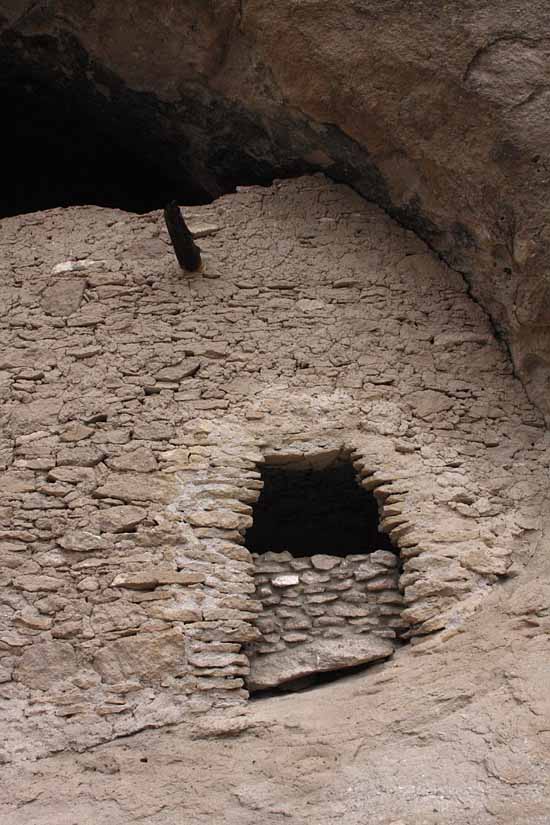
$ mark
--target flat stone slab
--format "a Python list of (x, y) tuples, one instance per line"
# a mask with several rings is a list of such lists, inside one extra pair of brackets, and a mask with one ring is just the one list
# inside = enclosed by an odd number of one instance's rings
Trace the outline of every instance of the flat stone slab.
[(343, 669), (391, 657), (394, 651), (393, 643), (387, 639), (371, 636), (354, 636), (335, 639), (317, 639), (308, 643), (276, 652), (271, 654), (254, 656), (250, 663), (250, 673), (247, 679), (247, 686), (250, 691), (271, 688), (312, 674)]

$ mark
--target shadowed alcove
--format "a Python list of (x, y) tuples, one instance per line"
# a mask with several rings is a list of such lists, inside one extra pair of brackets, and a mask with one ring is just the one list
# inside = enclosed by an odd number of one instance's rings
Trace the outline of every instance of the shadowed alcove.
[(379, 530), (379, 516), (376, 498), (362, 487), (348, 451), (335, 450), (309, 455), (268, 455), (261, 471), (263, 487), (253, 511), (253, 524), (244, 538), (254, 561), (255, 599), (263, 605), (256, 622), (261, 637), (247, 647), (250, 664), (247, 686), (251, 693), (278, 688), (299, 689), (323, 679), (342, 675), (350, 669), (390, 657), (395, 649), (397, 633), (402, 627), (402, 595), (399, 590), (400, 561), (387, 535)]
[(379, 525), (378, 508), (374, 495), (364, 490), (357, 482), (355, 471), (349, 457), (338, 454), (335, 458), (293, 460), (283, 464), (266, 462), (261, 469), (263, 489), (253, 511), (253, 525), (246, 533), (246, 545), (251, 552), (258, 553), (286, 551), (297, 557), (325, 553), (338, 556), (371, 552), (378, 549), (393, 550), (389, 538), (378, 530)]
[(159, 209), (174, 198), (188, 205), (209, 203), (212, 197), (186, 172), (176, 152), (156, 137), (147, 119), (147, 109), (140, 115), (120, 107), (117, 112), (102, 102), (100, 94), (93, 97), (87, 87), (61, 85), (35, 71), (18, 69), (0, 60), (0, 100), (6, 126), (4, 133), (5, 154), (10, 160), (5, 166), (0, 208), (0, 218), (58, 207), (90, 204), (138, 213)]

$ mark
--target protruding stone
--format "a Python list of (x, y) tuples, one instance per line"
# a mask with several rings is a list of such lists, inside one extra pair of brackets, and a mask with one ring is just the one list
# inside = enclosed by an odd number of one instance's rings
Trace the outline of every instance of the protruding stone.
[(174, 482), (157, 474), (153, 476), (146, 476), (142, 474), (126, 473), (117, 474), (112, 472), (103, 485), (94, 490), (94, 496), (98, 498), (108, 498), (117, 499), (131, 503), (137, 501), (168, 502), (176, 496), (176, 487)]
[(66, 317), (77, 311), (81, 304), (86, 283), (84, 278), (64, 278), (47, 287), (42, 294), (42, 298), (41, 302), (43, 311), (50, 315)]
[(150, 590), (160, 585), (176, 584), (185, 585), (189, 585), (204, 582), (206, 576), (202, 573), (194, 572), (182, 572), (159, 569), (146, 570), (129, 573), (122, 573), (116, 576), (112, 583), (112, 587), (122, 587), (135, 590)]
[(111, 544), (105, 538), (91, 531), (83, 530), (68, 531), (63, 537), (58, 539), (58, 543), (63, 549), (73, 552), (86, 553), (110, 549)]
[(100, 512), (94, 520), (101, 532), (119, 533), (132, 532), (147, 516), (147, 511), (143, 508), (131, 505), (120, 505), (111, 507)]
[(311, 562), (314, 568), (319, 570), (328, 571), (339, 565), (341, 561), (340, 557), (324, 554), (318, 554), (311, 556)]
[(199, 371), (201, 364), (200, 360), (195, 358), (180, 362), (178, 365), (164, 368), (160, 370), (156, 375), (157, 380), (161, 381), (178, 382), (185, 378), (193, 376)]
[(390, 657), (393, 653), (394, 647), (390, 640), (369, 636), (358, 636), (329, 639), (319, 638), (310, 643), (305, 643), (265, 656), (252, 657), (250, 673), (247, 679), (247, 685), (250, 690), (266, 689), (319, 672), (336, 670)]
[(276, 576), (271, 579), (273, 586), (281, 588), (291, 587), (299, 584), (300, 579), (298, 575), (290, 574), (285, 575), (280, 575)]

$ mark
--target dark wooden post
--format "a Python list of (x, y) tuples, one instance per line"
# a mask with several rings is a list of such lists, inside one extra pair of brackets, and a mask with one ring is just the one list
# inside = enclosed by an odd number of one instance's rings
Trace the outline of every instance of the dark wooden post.
[(189, 272), (197, 272), (202, 268), (201, 251), (199, 246), (195, 244), (192, 234), (188, 228), (181, 212), (176, 202), (174, 200), (164, 208), (164, 217), (168, 232), (179, 264), (182, 269)]

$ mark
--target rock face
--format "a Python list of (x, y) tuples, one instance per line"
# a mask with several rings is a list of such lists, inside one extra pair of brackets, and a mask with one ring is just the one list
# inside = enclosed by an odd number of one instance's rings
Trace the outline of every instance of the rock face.
[[(300, 607), (308, 617), (331, 615), (325, 639), (332, 650), (328, 662), (341, 662), (351, 626), (361, 628), (366, 600), (389, 607), (378, 609), (414, 637), (463, 627), (498, 580), (518, 572), (545, 541), (540, 515), (548, 511), (548, 431), (520, 385), (481, 308), (470, 299), (462, 278), (437, 259), (421, 241), (349, 189), (317, 175), (243, 191), (190, 211), (190, 224), (216, 225), (219, 231), (203, 238), (205, 275), (185, 278), (174, 259), (160, 211), (140, 216), (91, 207), (56, 210), (1, 221), (0, 316), (0, 551), (0, 717), (5, 758), (89, 745), (202, 714), (243, 709), (250, 664), (247, 645), (260, 639), (263, 605), (256, 595), (254, 559), (243, 544), (262, 485), (260, 465), (303, 461), (321, 467), (345, 453), (359, 482), (377, 500), (381, 525), (400, 557), (398, 595), (394, 575), (379, 572), (392, 558), (375, 553), (355, 571), (349, 597), (330, 610), (315, 598)], [(324, 583), (335, 583), (344, 562), (313, 552), (306, 595), (325, 598)], [(66, 316), (43, 304), (43, 293), (65, 276), (73, 293), (74, 271), (80, 272), (82, 301), (70, 310), (61, 288), (55, 292)], [(306, 572), (276, 568), (272, 590), (291, 590)], [(201, 360), (198, 372), (165, 372), (190, 358)], [(352, 640), (370, 657), (376, 636)], [(81, 268), (60, 270), (68, 249)], [(379, 636), (376, 651), (393, 649), (389, 636)], [(289, 634), (292, 618), (279, 614)]]
[(55, 0), (47, 4), (5, 0), (0, 3), (0, 62), (4, 86), (40, 82), (42, 98), (48, 81), (75, 107), (139, 157), (154, 161), (160, 172), (208, 197), (245, 183), (316, 169), (349, 183), (431, 244), (452, 267), (464, 273), (473, 293), (509, 341), (516, 369), (539, 407), (549, 413), (550, 316), (547, 278), (549, 177), (548, 79), (550, 75), (550, 24), (545, 3), (538, 0), (518, 13), (515, 5), (489, 0), (479, 3), (443, 4), (435, 14), (432, 0), (415, 0), (411, 3), (347, 0), (338, 3), (253, 0), (218, 0), (212, 3), (157, 3)]
[(321, 639), (299, 645), (289, 651), (280, 651), (264, 657), (259, 657), (252, 660), (250, 674), (247, 681), (251, 690), (262, 690), (277, 686), (315, 674), (363, 665), (375, 661), (387, 658), (392, 655), (394, 649), (390, 640), (369, 636), (364, 637), (358, 636), (345, 636), (335, 639)]

